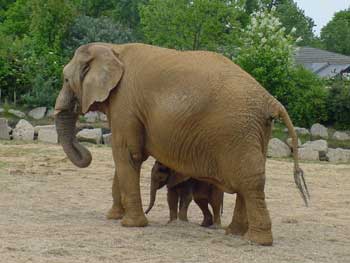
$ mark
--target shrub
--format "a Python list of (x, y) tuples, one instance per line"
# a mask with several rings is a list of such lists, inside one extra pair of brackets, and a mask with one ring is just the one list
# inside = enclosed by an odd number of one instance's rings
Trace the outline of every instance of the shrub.
[(331, 84), (329, 91), (329, 95), (327, 100), (327, 104), (329, 119), (329, 124), (333, 125), (339, 129), (350, 129), (350, 81), (337, 79)]
[(291, 71), (291, 82), (290, 92), (287, 98), (287, 109), (295, 125), (305, 127), (310, 127), (312, 124), (327, 121), (327, 100), (328, 92), (325, 86), (325, 82), (316, 75), (302, 67), (297, 67)]
[(134, 39), (133, 32), (128, 28), (120, 24), (115, 22), (111, 19), (107, 17), (95, 18), (87, 16), (79, 16), (74, 22), (72, 26), (69, 31), (68, 37), (64, 44), (66, 52), (69, 57), (74, 53), (75, 49), (84, 44), (92, 42), (106, 42), (119, 44), (122, 43), (132, 42)]

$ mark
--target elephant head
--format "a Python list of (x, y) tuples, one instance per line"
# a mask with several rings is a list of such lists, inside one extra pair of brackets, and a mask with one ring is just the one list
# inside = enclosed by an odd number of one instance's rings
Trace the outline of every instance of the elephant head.
[(91, 162), (92, 158), (90, 152), (84, 147), (78, 143), (75, 134), (75, 126), (79, 114), (87, 112), (96, 104), (106, 101), (110, 93), (117, 85), (122, 77), (124, 69), (122, 62), (119, 60), (118, 55), (112, 46), (96, 43), (82, 46), (76, 50), (74, 56), (69, 63), (65, 66), (63, 71), (64, 81), (63, 86), (56, 101), (55, 108), (55, 122), (59, 141), (62, 145), (64, 151), (72, 162), (79, 167), (87, 167)]
[(151, 178), (150, 197), (150, 201), (149, 206), (145, 212), (147, 214), (152, 208), (155, 202), (157, 190), (161, 188), (165, 185), (166, 185), (169, 179), (170, 175), (170, 169), (159, 162), (156, 161), (152, 169), (151, 174)]
[(183, 182), (187, 181), (190, 177), (184, 176), (178, 173), (157, 161), (156, 161), (152, 169), (151, 176), (150, 202), (149, 206), (145, 212), (147, 214), (152, 208), (155, 202), (157, 190), (161, 188), (166, 185), (167, 185), (168, 188), (172, 188), (178, 185)]

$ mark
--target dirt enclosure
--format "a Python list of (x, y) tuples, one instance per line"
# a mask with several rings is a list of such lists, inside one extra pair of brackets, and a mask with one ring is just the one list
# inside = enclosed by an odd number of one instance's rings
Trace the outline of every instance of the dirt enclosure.
[[(106, 220), (105, 215), (111, 204), (111, 187), (114, 166), (110, 148), (103, 146), (89, 146), (93, 155), (93, 161), (90, 167), (83, 169), (76, 168), (67, 159), (59, 146), (40, 144), (16, 144), (12, 142), (0, 142), (0, 262), (8, 263), (17, 262), (51, 262), (55, 263), (86, 262), (253, 262), (350, 262), (350, 165), (334, 165), (322, 163), (301, 163), (306, 175), (312, 198), (311, 207), (305, 208), (292, 179), (292, 163), (287, 160), (268, 160), (266, 191), (268, 205), (273, 224), (274, 244), (271, 248), (251, 245), (237, 237), (224, 235), (224, 229), (208, 229), (198, 226), (202, 218), (198, 207), (192, 201), (189, 211), (190, 223), (176, 222), (167, 225), (168, 215), (165, 189), (159, 190), (155, 206), (148, 216), (150, 224), (144, 228), (122, 228), (119, 221)], [(141, 184), (144, 208), (148, 205), (150, 173), (153, 161), (149, 160), (143, 164)], [(223, 226), (227, 225), (231, 220), (234, 202), (234, 196), (226, 194), (224, 202)]]

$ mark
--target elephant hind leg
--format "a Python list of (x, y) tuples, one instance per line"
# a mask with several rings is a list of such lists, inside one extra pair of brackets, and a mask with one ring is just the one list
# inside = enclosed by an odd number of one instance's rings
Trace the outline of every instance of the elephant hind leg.
[(209, 226), (213, 225), (213, 218), (211, 213), (208, 207), (208, 201), (207, 199), (199, 198), (194, 197), (194, 200), (196, 203), (200, 208), (203, 214), (203, 220), (201, 224), (201, 226), (205, 227), (209, 227)]
[[(266, 206), (264, 190), (265, 184), (265, 164), (266, 160), (261, 151), (247, 151), (250, 155), (242, 156), (242, 161), (240, 165), (240, 175), (243, 179), (240, 185), (239, 192), (237, 196), (237, 203), (235, 211), (238, 214), (234, 214), (232, 222), (229, 229), (232, 231), (243, 233), (246, 227), (247, 227), (245, 217), (247, 218), (248, 226), (246, 233), (244, 234), (244, 238), (252, 242), (262, 245), (272, 245), (273, 241), (271, 229), (271, 220)], [(244, 213), (246, 210), (246, 216)]]
[(189, 184), (186, 184), (186, 183), (188, 182), (184, 182), (185, 186), (184, 187), (180, 189), (180, 194), (179, 213), (179, 219), (183, 221), (188, 221), (188, 219), (187, 214), (189, 205), (192, 200), (192, 196), (191, 189)]
[(242, 195), (237, 193), (236, 200), (233, 216), (232, 221), (226, 230), (226, 234), (240, 235), (242, 236), (247, 232), (248, 228), (248, 222), (246, 210), (245, 201)]

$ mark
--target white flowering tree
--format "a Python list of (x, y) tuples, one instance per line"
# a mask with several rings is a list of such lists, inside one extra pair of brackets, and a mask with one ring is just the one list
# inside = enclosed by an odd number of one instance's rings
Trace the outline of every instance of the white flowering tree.
[(275, 15), (275, 11), (273, 7), (270, 11), (265, 10), (251, 14), (250, 22), (242, 33), (242, 43), (235, 61), (248, 72), (257, 80), (286, 107), (295, 124), (305, 127), (317, 122), (327, 121), (326, 104), (327, 91), (325, 88), (324, 82), (311, 72), (301, 67), (296, 67), (293, 63), (293, 53), (295, 50), (295, 44), (302, 39), (294, 36), (296, 30), (294, 28), (288, 33)]
[(273, 7), (271, 11), (267, 10), (252, 13), (250, 22), (242, 33), (242, 45), (238, 51), (238, 55), (235, 61), (243, 68), (252, 75), (268, 90), (274, 95), (278, 97), (283, 97), (284, 92), (280, 89), (286, 86), (290, 72), (292, 68), (294, 47), (296, 40), (293, 34), (295, 31), (294, 27), (291, 32), (285, 32), (285, 29), (279, 20), (275, 15), (275, 10)]

